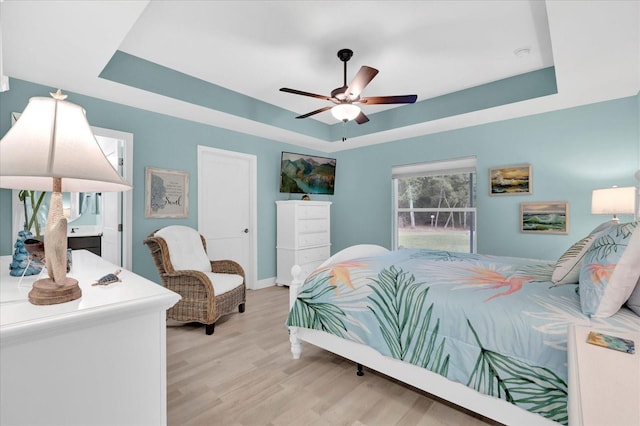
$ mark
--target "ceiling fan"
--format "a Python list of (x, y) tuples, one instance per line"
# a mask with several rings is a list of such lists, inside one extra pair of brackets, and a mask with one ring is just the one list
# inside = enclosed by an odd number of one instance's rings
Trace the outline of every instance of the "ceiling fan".
[(347, 63), (353, 55), (353, 51), (349, 49), (340, 49), (337, 54), (338, 58), (344, 63), (344, 78), (343, 86), (337, 88), (331, 91), (331, 96), (320, 95), (288, 88), (281, 88), (280, 91), (295, 94), (317, 98), (329, 101), (336, 105), (330, 105), (296, 117), (298, 119), (306, 118), (325, 111), (330, 110), (336, 119), (346, 122), (354, 119), (359, 124), (364, 124), (370, 120), (361, 110), (358, 104), (365, 104), (369, 105), (378, 104), (404, 104), (415, 103), (417, 95), (380, 96), (370, 97), (359, 97), (363, 90), (369, 84), (379, 71), (374, 68), (363, 65), (347, 87)]

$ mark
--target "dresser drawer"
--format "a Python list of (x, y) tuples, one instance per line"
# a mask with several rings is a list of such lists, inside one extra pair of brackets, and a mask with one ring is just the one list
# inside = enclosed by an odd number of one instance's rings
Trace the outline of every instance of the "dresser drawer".
[(325, 232), (317, 233), (300, 234), (298, 237), (298, 246), (299, 248), (319, 246), (322, 245), (329, 245), (329, 233)]
[(321, 263), (330, 257), (330, 249), (328, 245), (324, 247), (317, 247), (317, 248), (298, 250), (297, 256), (296, 263), (300, 265), (311, 263)]
[(300, 219), (324, 219), (328, 217), (328, 207), (320, 205), (304, 205), (306, 206), (298, 205), (297, 216)]
[(298, 229), (300, 233), (309, 233), (328, 232), (328, 221), (325, 219), (309, 219), (305, 220), (298, 220)]

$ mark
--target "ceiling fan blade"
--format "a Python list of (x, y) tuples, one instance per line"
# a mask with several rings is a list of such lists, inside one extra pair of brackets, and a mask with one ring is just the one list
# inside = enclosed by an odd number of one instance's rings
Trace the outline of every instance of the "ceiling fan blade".
[(326, 111), (332, 108), (332, 106), (327, 106), (322, 108), (321, 108), (303, 115), (296, 117), (296, 119), (301, 119), (306, 118), (313, 115)]
[(369, 97), (361, 98), (360, 101), (361, 103), (365, 103), (369, 105), (376, 104), (394, 104), (411, 103), (415, 103), (417, 99), (417, 95), (402, 95), (398, 96), (385, 96)]
[(358, 116), (354, 119), (358, 124), (363, 124), (369, 121), (369, 118), (361, 111)]
[(308, 92), (300, 91), (295, 89), (285, 88), (281, 88), (280, 91), (294, 94), (312, 97), (321, 99), (326, 100), (331, 100), (331, 98), (327, 96)]
[(366, 66), (362, 66), (350, 84), (348, 88), (346, 93), (353, 99), (357, 98), (363, 90), (371, 81), (375, 77), (379, 71), (377, 69)]

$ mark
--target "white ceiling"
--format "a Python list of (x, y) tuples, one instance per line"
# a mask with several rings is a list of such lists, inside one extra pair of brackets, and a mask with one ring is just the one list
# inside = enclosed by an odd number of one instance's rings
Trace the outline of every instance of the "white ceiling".
[[(634, 95), (640, 90), (640, 2), (634, 0), (612, 1), (518, 1), (150, 1), (44, 1), (0, 0), (3, 70), (4, 75), (99, 98), (329, 152), (596, 102)], [(291, 111), (293, 117), (327, 105), (326, 101), (279, 92), (278, 88), (285, 87), (326, 95), (343, 83), (343, 68), (335, 53), (342, 48), (351, 48), (355, 53), (348, 65), (347, 81), (365, 64), (381, 71), (363, 92), (363, 96), (418, 94), (418, 101), (555, 65), (558, 94), (352, 138), (347, 146), (328, 142), (287, 130), (133, 88), (98, 77), (116, 49)], [(336, 122), (328, 111), (312, 118), (331, 125)], [(370, 105), (363, 107), (368, 116), (386, 107)], [(514, 51), (529, 48), (530, 54), (520, 58)]]

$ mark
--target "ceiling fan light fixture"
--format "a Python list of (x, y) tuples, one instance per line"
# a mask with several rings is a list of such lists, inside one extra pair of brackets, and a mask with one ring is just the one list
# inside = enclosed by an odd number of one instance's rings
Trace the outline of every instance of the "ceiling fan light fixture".
[(350, 121), (354, 119), (359, 115), (361, 111), (359, 107), (352, 104), (346, 103), (344, 104), (338, 104), (331, 108), (331, 112), (334, 117), (339, 120), (345, 122)]
[(338, 57), (344, 64), (344, 77), (342, 86), (333, 90), (331, 96), (327, 96), (284, 87), (279, 91), (321, 99), (332, 102), (335, 106), (329, 105), (308, 113), (295, 117), (297, 119), (303, 119), (330, 110), (335, 118), (346, 123), (354, 119), (359, 125), (369, 122), (369, 119), (363, 111), (356, 104), (376, 105), (377, 104), (407, 104), (416, 102), (417, 95), (378, 96), (361, 98), (361, 94), (363, 90), (379, 72), (377, 69), (367, 66), (362, 66), (353, 79), (350, 84), (347, 84), (347, 62), (353, 53), (350, 49), (341, 49), (338, 53)]

